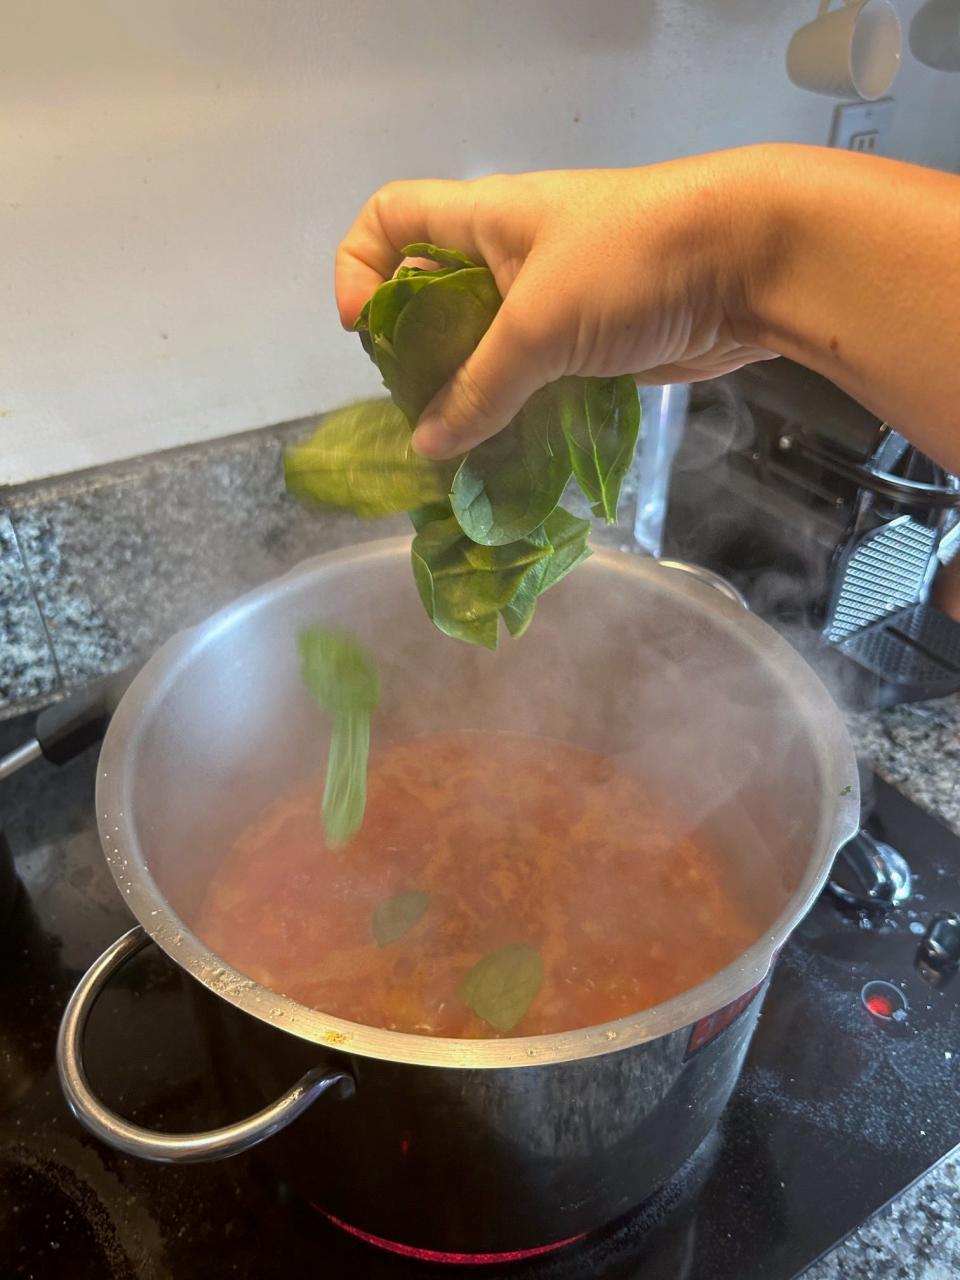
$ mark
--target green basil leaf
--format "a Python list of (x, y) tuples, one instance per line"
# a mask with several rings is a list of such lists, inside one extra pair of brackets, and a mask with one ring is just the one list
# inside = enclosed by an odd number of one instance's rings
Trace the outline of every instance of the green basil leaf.
[(412, 410), (404, 398), (403, 376), (394, 352), (394, 333), (402, 312), (419, 291), (435, 282), (435, 274), (424, 272), (395, 278), (380, 286), (370, 300), (366, 318), (367, 324), (367, 340), (364, 347), (379, 369), (382, 379), (397, 405), (406, 415), (411, 425), (416, 421), (410, 417)]
[(406, 246), (402, 250), (404, 257), (426, 259), (437, 263), (449, 269), (473, 268), (479, 265), (471, 260), (468, 256), (456, 250), (442, 248), (426, 242), (418, 242)]
[(379, 678), (374, 660), (351, 635), (343, 631), (316, 624), (302, 632), (298, 638), (304, 681), (311, 694), (321, 707), (333, 716), (342, 712), (365, 711), (369, 716), (375, 709), (379, 699)]
[(557, 397), (563, 432), (567, 442), (573, 473), (596, 515), (615, 523), (621, 486), (632, 461), (640, 425), (640, 402), (634, 378), (623, 376), (615, 378), (564, 378), (557, 385)]
[(445, 501), (457, 464), (433, 462), (419, 457), (411, 448), (411, 430), (402, 412), (387, 398), (348, 406), (329, 415), (307, 443), (287, 449), (284, 456), (284, 473), (287, 492), (314, 503), (350, 509), (363, 518), (375, 518)]
[(434, 282), (434, 273), (424, 273), (388, 280), (378, 288), (368, 303), (367, 324), (375, 343), (392, 345), (396, 326), (404, 308), (420, 290)]
[(563, 508), (557, 506), (544, 523), (544, 531), (554, 551), (547, 563), (541, 587), (541, 594), (555, 584), (591, 555), (587, 542), (590, 531), (590, 521), (574, 516)]
[(354, 325), (354, 330), (359, 332), (362, 340), (364, 336), (364, 331), (369, 329), (369, 315), (374, 295), (371, 296), (363, 306)]
[(459, 267), (429, 268), (405, 265), (397, 269), (392, 279), (403, 279), (427, 276), (434, 277), (449, 274), (453, 271), (463, 269)]
[(587, 541), (591, 522), (574, 516), (558, 506), (540, 527), (528, 535), (529, 540), (539, 542), (542, 538), (550, 545), (549, 557), (530, 568), (520, 583), (510, 603), (501, 610), (501, 616), (514, 639), (522, 636), (531, 623), (539, 597), (591, 554)]
[(546, 519), (559, 502), (571, 474), (571, 461), (563, 430), (556, 391), (553, 384), (538, 391), (504, 430), (470, 451), (462, 461), (453, 480), (450, 497), (453, 512), (467, 536), (484, 545), (502, 545), (526, 536)]
[(371, 335), (365, 327), (359, 331), (359, 335), (362, 347), (371, 360), (376, 364), (376, 353)]
[(392, 331), (390, 355), (393, 362), (388, 387), (413, 427), (429, 402), (474, 350), (496, 314), (501, 300), (491, 273), (485, 268), (466, 269), (402, 282), (408, 285), (421, 284), (419, 291), (404, 306)]
[(513, 638), (520, 638), (527, 630), (533, 618), (537, 602), (543, 589), (543, 584), (549, 565), (553, 558), (553, 550), (543, 525), (529, 533), (527, 540), (537, 545), (548, 549), (548, 555), (530, 566), (521, 579), (508, 604), (501, 608), (500, 613), (509, 632)]
[(516, 943), (502, 947), (482, 959), (464, 976), (459, 985), (458, 992), (464, 1003), (497, 1031), (508, 1033), (516, 1026), (527, 1012), (542, 986), (544, 971), (543, 962), (537, 950), (527, 943)]
[(513, 638), (519, 638), (525, 633), (533, 619), (537, 602), (543, 590), (543, 584), (549, 563), (549, 558), (531, 567), (521, 580), (509, 603), (501, 609), (501, 615), (508, 630)]
[(508, 605), (531, 567), (550, 556), (551, 551), (547, 540), (524, 539), (505, 546), (489, 547), (479, 546), (466, 537), (456, 520), (452, 517), (424, 522), (412, 543), (412, 561), (415, 580), (424, 607), (436, 626), (447, 635), (494, 650), (497, 644), (500, 611)]
[[(373, 515), (409, 509), (416, 532), (411, 556), (416, 584), (427, 612), (440, 629), (467, 642), (496, 647), (500, 617), (513, 635), (522, 635), (531, 622), (539, 596), (588, 557), (587, 524), (557, 507), (564, 489), (573, 473), (597, 514), (612, 522), (639, 431), (639, 399), (632, 378), (588, 379), (568, 377), (538, 391), (503, 432), (469, 452), (451, 475), (444, 465), (419, 460), (396, 429), (386, 444), (375, 432), (343, 453), (342, 478), (309, 478), (307, 459), (288, 467), (291, 490)], [(407, 245), (405, 255), (437, 264), (433, 267), (405, 265), (372, 296), (357, 322), (364, 348), (377, 365), (395, 403), (412, 427), (428, 403), (475, 349), (498, 311), (501, 300), (492, 274), (460, 252), (425, 243)]]
[(361, 826), (366, 802), (366, 783), (371, 717), (379, 699), (379, 679), (374, 662), (354, 638), (343, 632), (323, 626), (313, 626), (298, 636), (304, 682), (314, 699), (333, 719), (323, 803), (324, 828), (329, 842), (337, 845), (349, 839)]
[(452, 511), (448, 501), (427, 505), (410, 511), (409, 515), (414, 528), (418, 532), (428, 524), (439, 521), (447, 520), (452, 518)]
[[(380, 286), (365, 306), (357, 322), (364, 348), (377, 365), (386, 386), (413, 426), (426, 405), (475, 348), (501, 303), (492, 274), (457, 252), (426, 244), (409, 245), (410, 256), (431, 258), (441, 264), (436, 270), (414, 267), (401, 267), (393, 278)], [(409, 305), (426, 286), (442, 286), (442, 292), (415, 307)]]
[(345, 843), (357, 832), (362, 824), (366, 804), (367, 790), (366, 784), (370, 734), (370, 713), (357, 712), (337, 715), (333, 724), (329, 749), (323, 803), (324, 830), (329, 844), (335, 846)]
[(398, 940), (411, 930), (420, 920), (428, 908), (430, 896), (426, 891), (411, 890), (398, 893), (379, 904), (374, 913), (372, 923), (373, 935), (378, 945), (384, 947)]

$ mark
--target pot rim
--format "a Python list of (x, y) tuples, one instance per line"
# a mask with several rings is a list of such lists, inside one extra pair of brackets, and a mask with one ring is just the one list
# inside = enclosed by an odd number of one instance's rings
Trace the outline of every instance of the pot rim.
[(693, 1024), (742, 997), (765, 979), (780, 948), (819, 895), (838, 849), (860, 829), (859, 778), (854, 750), (839, 710), (813, 670), (772, 628), (696, 579), (660, 566), (652, 559), (612, 549), (599, 549), (577, 572), (595, 572), (600, 565), (635, 580), (657, 578), (661, 588), (708, 601), (718, 626), (752, 636), (757, 658), (805, 691), (802, 705), (822, 781), (835, 790), (834, 804), (824, 803), (813, 847), (820, 850), (773, 925), (725, 969), (664, 1003), (612, 1022), (554, 1034), (498, 1039), (457, 1039), (391, 1031), (330, 1016), (265, 987), (225, 962), (203, 942), (169, 906), (149, 870), (136, 833), (126, 759), (135, 758), (138, 741), (151, 715), (196, 649), (320, 568), (408, 552), (409, 538), (399, 536), (359, 544), (309, 558), (283, 576), (254, 589), (194, 628), (178, 633), (159, 648), (130, 685), (112, 718), (99, 758), (96, 787), (97, 818), (102, 847), (119, 892), (145, 931), (175, 963), (219, 996), (249, 1015), (323, 1048), (410, 1065), (452, 1068), (513, 1068), (561, 1063), (623, 1050)]

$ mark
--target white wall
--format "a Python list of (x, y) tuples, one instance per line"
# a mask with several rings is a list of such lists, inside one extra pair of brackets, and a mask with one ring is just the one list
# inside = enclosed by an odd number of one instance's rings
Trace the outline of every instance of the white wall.
[[(331, 268), (334, 246), (364, 197), (386, 179), (418, 175), (472, 176), (493, 169), (636, 163), (759, 139), (827, 140), (833, 103), (794, 88), (784, 76), (784, 54), (790, 30), (816, 11), (812, 0), (338, 0), (4, 0), (0, 20), (0, 483), (16, 482), (316, 412), (377, 385), (355, 338), (340, 331), (332, 305)], [(928, 71), (907, 57), (898, 82), (894, 153), (948, 169), (960, 164), (960, 78)], [(905, 26), (917, 4), (900, 3)]]

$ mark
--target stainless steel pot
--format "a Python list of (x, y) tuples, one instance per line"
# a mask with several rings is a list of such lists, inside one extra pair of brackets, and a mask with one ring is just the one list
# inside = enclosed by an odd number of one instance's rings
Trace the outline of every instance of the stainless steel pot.
[[(103, 746), (97, 788), (99, 829), (114, 879), (141, 925), (112, 946), (82, 980), (64, 1016), (58, 1049), (62, 1085), (77, 1117), (106, 1143), (152, 1160), (192, 1161), (233, 1154), (289, 1126), (264, 1149), (315, 1204), (367, 1233), (423, 1248), (464, 1252), (522, 1249), (572, 1237), (612, 1219), (649, 1195), (699, 1146), (718, 1118), (742, 1065), (774, 957), (821, 889), (837, 848), (856, 832), (859, 814), (856, 762), (839, 713), (811, 670), (772, 630), (695, 576), (621, 553), (601, 552), (542, 600), (531, 632), (492, 655), (439, 636), (424, 618), (410, 579), (407, 540), (390, 540), (316, 558), (167, 644), (136, 678), (116, 713)], [(755, 914), (758, 939), (728, 969), (662, 1005), (606, 1025), (542, 1037), (462, 1041), (401, 1034), (333, 1018), (259, 985), (221, 961), (192, 929), (203, 891), (231, 835), (279, 792), (322, 766), (325, 728), (300, 683), (295, 637), (303, 627), (325, 619), (355, 631), (378, 656), (384, 696), (373, 730), (381, 739), (455, 727), (522, 729), (574, 741), (610, 754), (680, 802), (690, 826), (711, 832), (725, 851), (730, 882)], [(80, 1049), (86, 1015), (109, 974), (151, 938), (218, 999), (205, 1002), (216, 1051), (242, 1066), (257, 1115), (211, 1134), (161, 1136), (128, 1123), (97, 1099), (84, 1073)], [(675, 947), (690, 945), (694, 922)]]

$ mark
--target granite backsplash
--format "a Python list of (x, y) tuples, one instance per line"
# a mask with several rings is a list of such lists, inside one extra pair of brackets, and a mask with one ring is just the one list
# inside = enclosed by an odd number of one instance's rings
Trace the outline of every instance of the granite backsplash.
[(283, 445), (306, 434), (311, 424), (300, 422), (199, 446), (171, 451), (0, 493), (0, 718), (10, 716), (148, 654), (170, 634), (201, 619), (246, 590), (281, 573), (309, 555), (406, 527), (404, 521), (371, 523), (331, 512), (320, 521), (285, 495), (282, 479)]
[[(406, 517), (369, 521), (331, 510), (319, 517), (288, 497), (282, 480), (283, 447), (308, 435), (316, 422), (299, 421), (16, 488), (0, 489), (0, 719), (8, 718), (147, 656), (169, 635), (206, 617), (247, 590), (286, 571), (308, 556), (365, 540), (411, 530)], [(624, 525), (595, 531), (594, 541), (632, 543), (637, 464), (623, 484)], [(583, 515), (590, 514), (581, 495), (571, 492), (564, 504)]]

